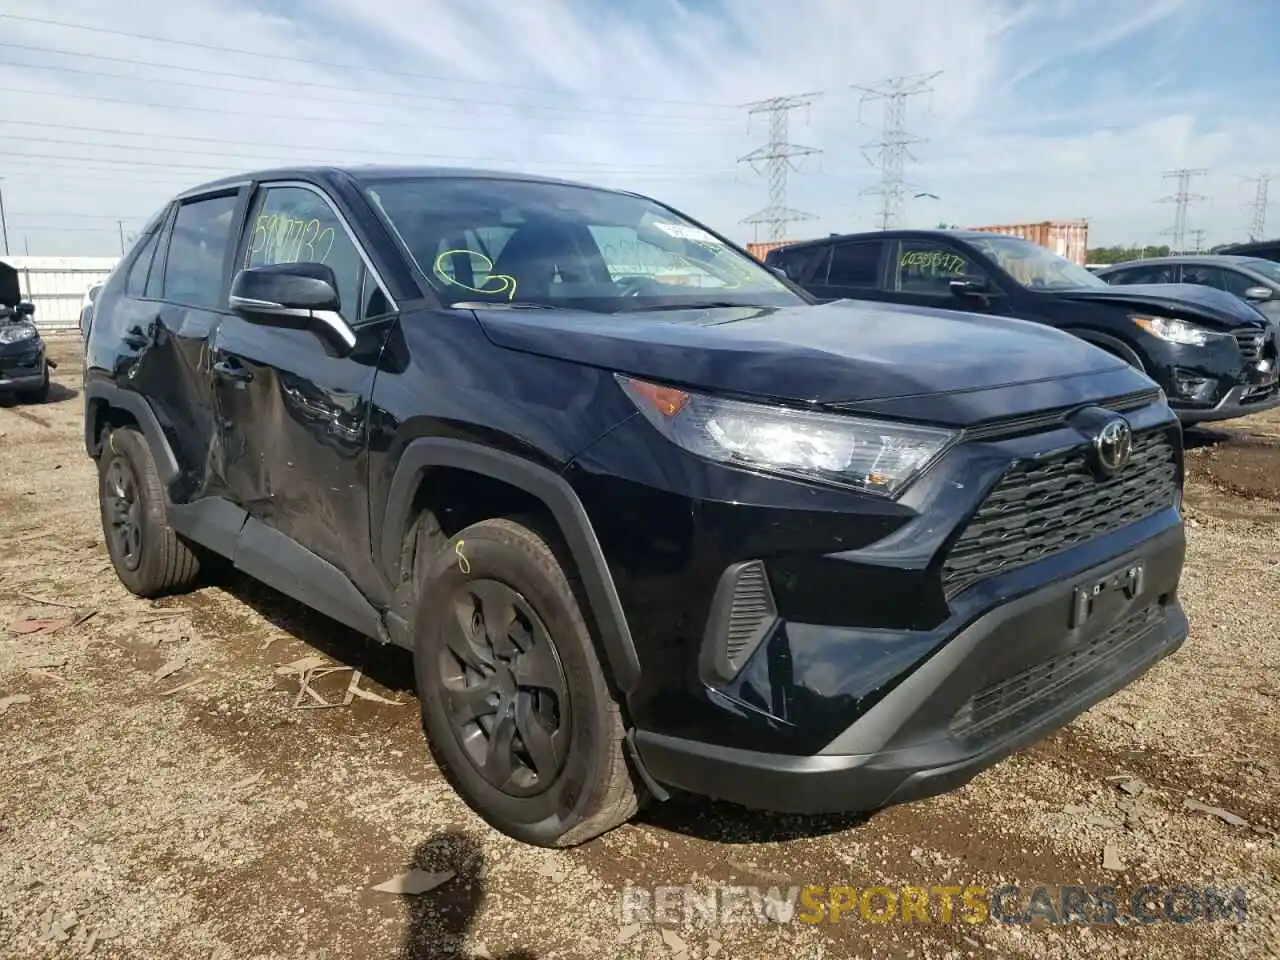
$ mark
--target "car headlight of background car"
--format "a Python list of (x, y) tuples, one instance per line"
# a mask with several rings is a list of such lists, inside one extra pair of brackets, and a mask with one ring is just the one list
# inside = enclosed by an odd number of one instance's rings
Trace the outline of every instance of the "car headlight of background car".
[(783, 474), (817, 479), (892, 498), (929, 467), (957, 435), (953, 431), (723, 399), (617, 375), (615, 377), (640, 411), (665, 437), (688, 451), (712, 460)]
[(23, 323), (9, 324), (0, 326), (0, 345), (12, 344), (34, 339), (37, 335), (37, 330), (34, 325)]
[(1129, 316), (1132, 321), (1147, 332), (1160, 339), (1173, 343), (1195, 346), (1204, 346), (1214, 339), (1224, 337), (1230, 337), (1230, 335), (1206, 329), (1188, 321), (1165, 317), (1135, 314)]

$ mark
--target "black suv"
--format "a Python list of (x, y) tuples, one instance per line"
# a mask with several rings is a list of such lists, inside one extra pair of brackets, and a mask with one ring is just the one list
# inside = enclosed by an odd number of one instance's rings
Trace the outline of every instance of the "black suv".
[(424, 723), (437, 760), (464, 798), (497, 828), (534, 844), (572, 845), (624, 821), (644, 798), (678, 789), (778, 810), (809, 812), (873, 808), (950, 789), (1126, 684), (1183, 642), (1188, 626), (1176, 596), (1184, 554), (1180, 425), (1154, 385), (1131, 366), (1067, 334), (1015, 321), (900, 308), (893, 314), (854, 303), (819, 305), (725, 240), (666, 206), (637, 195), (492, 172), (374, 168), (277, 170), (209, 184), (179, 197), (150, 224), (99, 293), (87, 348), (85, 444), (99, 465), (102, 523), (119, 578), (144, 597), (189, 586), (211, 554), (369, 636), (413, 650)]
[(12, 396), (21, 401), (40, 403), (47, 399), (50, 387), (49, 367), (53, 365), (47, 356), (45, 344), (33, 320), (35, 309), (31, 302), (22, 300), (18, 280), (18, 271), (10, 265), (0, 261), (0, 397)]
[(771, 250), (765, 260), (821, 299), (850, 298), (965, 311), (1030, 320), (1068, 331), (1132, 363), (1157, 382), (1184, 423), (1228, 419), (1280, 406), (1280, 325), (1247, 302), (1225, 291), (1186, 284), (1140, 284), (1113, 286), (1087, 270), (1041, 246), (1016, 237), (975, 231), (902, 230), (831, 237)]

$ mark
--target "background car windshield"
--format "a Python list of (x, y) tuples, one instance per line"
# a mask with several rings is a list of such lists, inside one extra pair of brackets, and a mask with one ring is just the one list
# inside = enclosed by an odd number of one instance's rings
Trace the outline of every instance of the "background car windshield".
[(1038, 245), (1022, 239), (997, 235), (977, 239), (969, 238), (968, 242), (979, 251), (992, 259), (1007, 273), (1023, 286), (1030, 289), (1057, 290), (1106, 287), (1108, 284), (1085, 268)]
[(1248, 269), (1273, 283), (1280, 284), (1280, 262), (1261, 260), (1251, 260), (1246, 265)]
[(419, 270), (447, 305), (462, 302), (555, 305), (605, 312), (705, 304), (786, 305), (803, 301), (762, 264), (726, 246), (721, 240), (657, 203), (642, 198), (583, 187), (514, 180), (474, 178), (417, 178), (371, 182), (366, 191), (393, 227)]

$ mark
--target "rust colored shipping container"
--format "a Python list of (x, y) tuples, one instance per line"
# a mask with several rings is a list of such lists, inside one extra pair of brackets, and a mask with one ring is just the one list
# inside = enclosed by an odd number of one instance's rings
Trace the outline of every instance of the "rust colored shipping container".
[(787, 246), (800, 241), (791, 241), (786, 240), (782, 241), (750, 242), (746, 244), (746, 249), (748, 253), (759, 261), (764, 262), (766, 256), (772, 250)]
[(1088, 223), (1083, 220), (1067, 221), (1045, 221), (1032, 223), (971, 227), (973, 230), (1017, 236), (1042, 246), (1065, 258), (1083, 266), (1087, 261), (1088, 238)]

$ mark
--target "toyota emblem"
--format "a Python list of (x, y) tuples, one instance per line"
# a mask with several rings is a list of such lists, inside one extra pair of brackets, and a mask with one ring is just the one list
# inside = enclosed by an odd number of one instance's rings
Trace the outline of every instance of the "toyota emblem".
[(1115, 418), (1105, 424), (1095, 437), (1093, 443), (1098, 468), (1102, 474), (1109, 476), (1114, 475), (1121, 471), (1128, 462), (1132, 452), (1132, 431), (1129, 423), (1124, 418)]

